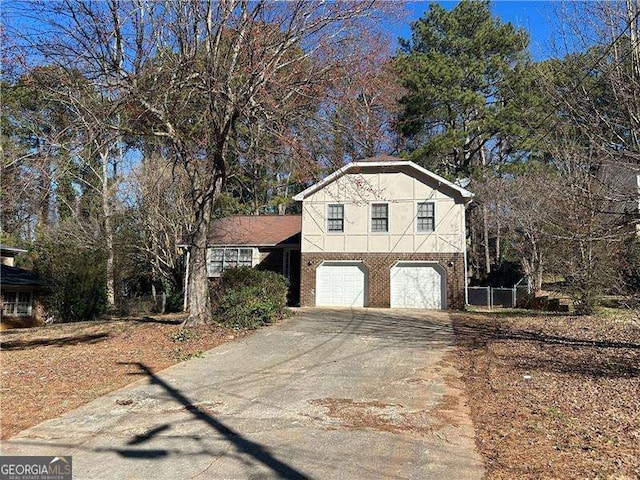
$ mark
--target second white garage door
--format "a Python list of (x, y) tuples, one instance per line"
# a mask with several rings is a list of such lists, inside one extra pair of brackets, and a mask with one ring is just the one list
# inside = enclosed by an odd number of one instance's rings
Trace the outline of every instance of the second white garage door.
[(409, 263), (400, 263), (391, 268), (390, 290), (391, 298), (391, 308), (410, 308), (441, 309), (446, 308), (444, 294), (446, 289), (444, 271), (438, 266), (431, 264)]
[(360, 263), (354, 263), (325, 262), (316, 269), (316, 306), (339, 306), (364, 307), (366, 279), (364, 268)]

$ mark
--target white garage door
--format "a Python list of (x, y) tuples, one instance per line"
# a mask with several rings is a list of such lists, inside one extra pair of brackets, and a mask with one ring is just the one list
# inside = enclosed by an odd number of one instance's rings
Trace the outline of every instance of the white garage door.
[(365, 285), (365, 273), (362, 265), (355, 263), (329, 263), (325, 262), (316, 269), (316, 306), (341, 306), (364, 307)]
[(446, 308), (444, 299), (445, 285), (444, 272), (430, 264), (401, 263), (391, 268), (391, 308), (410, 308), (441, 309)]

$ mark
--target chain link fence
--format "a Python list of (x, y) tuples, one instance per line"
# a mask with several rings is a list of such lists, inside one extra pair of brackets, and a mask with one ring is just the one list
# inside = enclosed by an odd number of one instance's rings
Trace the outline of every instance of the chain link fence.
[(491, 308), (498, 307), (509, 308), (526, 307), (531, 300), (531, 286), (525, 276), (517, 284), (510, 288), (502, 287), (467, 287), (467, 301), (469, 305)]

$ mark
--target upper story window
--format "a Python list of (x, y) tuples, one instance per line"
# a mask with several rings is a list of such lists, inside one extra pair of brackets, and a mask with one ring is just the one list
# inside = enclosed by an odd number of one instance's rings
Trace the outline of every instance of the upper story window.
[(340, 204), (329, 204), (328, 207), (328, 224), (327, 226), (328, 232), (344, 232), (344, 205)]
[(208, 248), (207, 265), (208, 276), (218, 276), (225, 270), (242, 266), (252, 267), (253, 265), (252, 259), (253, 255), (253, 248)]
[(432, 202), (418, 202), (417, 223), (417, 232), (433, 232), (435, 229), (435, 204)]
[(32, 307), (32, 292), (22, 292), (2, 291), (2, 311), (3, 315), (12, 316), (27, 316), (31, 315)]
[(384, 203), (380, 203), (376, 204), (375, 203), (371, 205), (371, 232), (388, 232), (389, 218), (389, 213), (388, 204)]

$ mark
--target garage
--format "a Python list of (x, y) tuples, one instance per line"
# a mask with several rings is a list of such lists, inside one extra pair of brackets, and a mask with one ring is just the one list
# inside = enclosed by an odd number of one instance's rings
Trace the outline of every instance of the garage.
[(390, 307), (395, 308), (446, 309), (446, 274), (444, 270), (438, 263), (401, 262), (391, 268), (390, 291)]
[(365, 304), (367, 277), (365, 268), (361, 262), (324, 262), (316, 269), (316, 306), (338, 306), (363, 307)]

